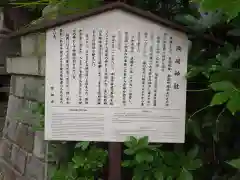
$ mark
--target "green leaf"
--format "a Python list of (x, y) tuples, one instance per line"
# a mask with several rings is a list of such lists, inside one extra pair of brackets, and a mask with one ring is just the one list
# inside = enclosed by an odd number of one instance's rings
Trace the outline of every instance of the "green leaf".
[(137, 146), (138, 142), (139, 141), (135, 138), (136, 137), (130, 136), (128, 140), (124, 142), (125, 146), (129, 148), (131, 148)]
[(240, 111), (240, 93), (238, 92), (234, 92), (234, 94), (228, 102), (227, 104), (227, 108), (231, 111), (233, 115), (238, 111)]
[(132, 161), (130, 160), (126, 160), (122, 162), (122, 167), (130, 167), (132, 165)]
[(54, 166), (48, 166), (48, 174), (51, 179), (52, 179), (52, 178), (57, 171), (57, 168)]
[(183, 24), (188, 25), (195, 25), (198, 19), (191, 15), (176, 15), (175, 20)]
[(202, 125), (200, 125), (199, 121), (196, 119), (188, 119), (186, 127), (186, 133), (190, 133), (195, 136), (197, 136), (195, 137), (202, 141), (203, 137), (202, 139), (202, 135), (201, 131)]
[(140, 174), (136, 174), (138, 175), (134, 175), (132, 179), (133, 180), (142, 180), (142, 178)]
[(66, 173), (67, 169), (62, 168), (60, 169), (55, 171), (51, 179), (54, 180), (67, 180), (67, 176), (66, 178), (67, 172)]
[(221, 81), (219, 82), (213, 83), (209, 86), (215, 91), (231, 91), (235, 89), (235, 86), (229, 81)]
[(134, 168), (133, 171), (134, 177), (133, 175), (133, 180), (143, 180), (143, 179), (146, 175), (146, 174), (145, 170), (149, 168), (149, 166), (145, 164), (140, 164)]
[(57, 15), (57, 8), (56, 4), (52, 5), (54, 4), (51, 4), (47, 6), (42, 10), (42, 15), (45, 16), (49, 15), (50, 14), (56, 13)]
[(154, 173), (154, 176), (156, 180), (164, 180), (164, 177), (162, 172), (158, 171)]
[[(225, 70), (220, 70), (222, 71), (211, 74), (210, 81), (213, 82), (225, 81), (234, 81), (238, 75), (238, 72)], [(230, 66), (232, 66), (231, 64)]]
[(126, 149), (125, 151), (124, 149), (124, 154), (128, 155), (132, 155), (135, 154), (135, 150), (133, 149)]
[(202, 165), (202, 160), (200, 159), (194, 159), (196, 160), (191, 160), (189, 164), (185, 167), (186, 169), (192, 171), (190, 170), (195, 170), (201, 167)]
[(223, 1), (219, 0), (201, 0), (201, 8), (205, 10), (213, 10), (222, 5), (223, 3)]
[(72, 14), (76, 12), (84, 12), (95, 7), (99, 6), (99, 5), (101, 1), (99, 0), (80, 0), (82, 1), (76, 0), (66, 0), (68, 1), (63, 1), (65, 2), (63, 8), (61, 9), (61, 13), (64, 14)]
[(169, 178), (168, 176), (166, 180), (173, 180), (173, 179), (170, 175)]
[(240, 169), (240, 159), (236, 159), (226, 162), (233, 167), (237, 169)]
[(231, 36), (240, 36), (240, 29), (238, 28), (234, 29), (233, 29), (229, 31), (228, 32), (227, 34)]
[(171, 152), (165, 152), (163, 156), (163, 159), (166, 164), (170, 166), (174, 166), (172, 165), (176, 164), (177, 156), (175, 153)]
[(153, 156), (149, 153), (146, 151), (142, 151), (144, 152), (138, 152), (140, 153), (136, 154), (135, 158), (138, 163), (147, 162), (152, 162), (153, 160)]
[(227, 57), (223, 56), (222, 60), (221, 61), (222, 66), (225, 68), (231, 68), (235, 62), (239, 60), (240, 56), (240, 50), (238, 46), (235, 50), (230, 51)]
[(146, 136), (141, 138), (138, 140), (138, 146), (143, 147), (147, 147), (148, 145), (148, 137)]
[(199, 151), (199, 147), (197, 145), (187, 153), (187, 155), (190, 159), (194, 159), (197, 155)]
[(190, 68), (186, 76), (187, 79), (188, 77), (188, 79), (196, 76), (200, 74), (203, 70), (202, 68), (198, 67), (193, 67), (191, 68)]
[(219, 105), (223, 104), (227, 102), (229, 98), (229, 93), (225, 92), (220, 92), (218, 93), (217, 93), (214, 95), (210, 104), (212, 106)]
[(183, 169), (180, 174), (177, 180), (193, 180), (193, 177), (191, 173), (185, 169)]
[(238, 14), (240, 10), (239, 5), (239, 1), (231, 0), (227, 1), (227, 2), (224, 0), (199, 0), (201, 3), (201, 9), (208, 10), (219, 10), (219, 9), (226, 13), (228, 16), (228, 22), (232, 19), (236, 17)]
[(90, 143), (91, 142), (80, 142), (76, 144), (75, 148), (80, 148), (84, 151), (85, 150), (89, 147)]
[(74, 168), (76, 168), (76, 169), (83, 166), (84, 164), (84, 159), (87, 157), (81, 156), (74, 156), (72, 159), (72, 160), (74, 164)]
[(192, 126), (192, 131), (195, 136), (200, 140), (204, 139), (202, 138), (201, 127), (199, 123), (195, 121), (193, 121), (192, 125), (191, 128)]
[(207, 14), (202, 15), (200, 19), (198, 21), (198, 27), (202, 28), (207, 29), (221, 22), (221, 20), (223, 20), (222, 16), (223, 18), (223, 16), (222, 12), (218, 11), (208, 11)]

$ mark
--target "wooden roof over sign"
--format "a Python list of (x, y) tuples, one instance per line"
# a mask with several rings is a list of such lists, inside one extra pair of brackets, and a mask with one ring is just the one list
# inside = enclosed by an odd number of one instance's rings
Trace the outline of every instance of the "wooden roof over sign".
[[(48, 20), (44, 21), (41, 23), (25, 28), (23, 28), (17, 31), (10, 34), (9, 34), (8, 38), (14, 38), (37, 32), (43, 32), (47, 30), (48, 29), (52, 28), (76, 21), (77, 21), (93, 16), (109, 11), (116, 9), (119, 9), (124, 11), (141, 17), (149, 20), (155, 23), (159, 24), (164, 25), (167, 27), (189, 34), (195, 34), (190, 29), (186, 27), (168, 20), (160, 17), (148, 11), (141, 10), (141, 9), (130, 6), (124, 3), (118, 2), (114, 3), (113, 3), (96, 8), (90, 10), (84, 13), (78, 13), (58, 18), (55, 20)], [(222, 44), (223, 43), (219, 41), (209, 35), (205, 34), (204, 37), (205, 39), (213, 42), (218, 44)]]

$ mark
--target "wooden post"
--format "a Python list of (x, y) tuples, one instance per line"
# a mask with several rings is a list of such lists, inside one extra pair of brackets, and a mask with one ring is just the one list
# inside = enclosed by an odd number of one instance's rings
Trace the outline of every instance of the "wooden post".
[(109, 156), (109, 167), (108, 180), (121, 180), (121, 149), (121, 143), (117, 142), (112, 142), (108, 144)]

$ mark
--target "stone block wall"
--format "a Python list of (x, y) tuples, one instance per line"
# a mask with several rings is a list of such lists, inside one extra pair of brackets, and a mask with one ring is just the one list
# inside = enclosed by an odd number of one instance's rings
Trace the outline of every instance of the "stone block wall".
[(38, 102), (44, 102), (44, 83), (45, 61), (45, 34), (30, 35), (21, 38), (21, 57), (7, 58), (7, 72), (11, 74), (10, 92), (6, 117), (3, 130), (2, 137), (0, 141), (0, 171), (1, 173), (0, 180), (45, 180), (45, 162), (44, 164), (46, 143), (44, 141), (43, 132), (39, 131), (34, 131), (33, 127), (39, 123), (41, 117), (37, 114), (32, 112), (32, 109), (38, 105)]

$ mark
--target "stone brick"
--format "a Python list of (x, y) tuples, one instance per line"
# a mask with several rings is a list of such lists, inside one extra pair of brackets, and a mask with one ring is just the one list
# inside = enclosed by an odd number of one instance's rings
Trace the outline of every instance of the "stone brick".
[[(35, 102), (31, 101), (27, 101), (24, 109), (27, 111), (25, 117), (25, 122), (29, 124), (29, 125), (38, 126), (40, 121), (45, 117), (42, 115), (37, 111), (36, 110), (39, 108), (39, 104)], [(35, 110), (37, 112), (34, 112)]]
[(21, 76), (16, 76), (15, 85), (15, 91), (14, 95), (21, 97), (23, 97), (26, 99), (33, 99), (39, 101), (44, 102), (45, 94), (44, 79), (42, 78), (31, 77)]
[(21, 38), (21, 56), (30, 56), (36, 54), (38, 46), (37, 48), (37, 35), (35, 34), (29, 34), (31, 35), (23, 36)]
[(40, 70), (39, 71), (41, 76), (45, 76), (45, 72), (46, 62), (46, 56), (44, 56), (39, 59), (40, 63), (39, 62), (40, 66)]
[(25, 177), (17, 177), (16, 180), (29, 180)]
[(11, 74), (11, 73), (16, 74), (22, 74), (35, 75), (39, 75), (39, 58), (36, 56), (30, 56), (26, 57), (23, 57), (7, 58), (7, 72)]
[(27, 126), (21, 123), (19, 123), (19, 124), (16, 131), (16, 143), (22, 148), (31, 153), (33, 151), (34, 137), (34, 132)]
[(17, 146), (15, 145), (13, 145), (11, 156), (11, 161), (14, 167), (19, 173), (24, 174), (25, 170), (25, 168), (27, 157), (27, 152), (26, 152)]
[(46, 34), (44, 33), (40, 33), (42, 34), (36, 33), (38, 34), (32, 34), (25, 36), (21, 37), (21, 55), (23, 56), (40, 55), (45, 55), (46, 49)]
[(34, 108), (37, 108), (38, 104), (38, 103), (21, 99), (15, 96), (11, 95), (10, 97), (9, 95), (9, 99), (7, 113), (7, 118), (13, 120), (21, 122), (32, 125), (33, 124), (35, 124), (39, 122), (39, 114), (35, 114), (32, 112)]
[(11, 76), (10, 85), (10, 94), (14, 94), (15, 92), (15, 85), (16, 83), (15, 82), (16, 76), (14, 75)]
[(0, 158), (0, 162), (1, 172), (2, 172), (4, 176), (4, 180), (16, 180), (16, 177), (20, 177), (22, 175), (17, 171), (15, 170), (11, 164), (5, 161)]
[(10, 169), (8, 169), (4, 171), (4, 180), (16, 180), (16, 175), (14, 171)]
[(26, 177), (22, 176), (23, 177), (17, 177), (16, 180), (36, 180), (31, 178), (32, 179), (30, 179)]
[(46, 34), (44, 33), (40, 33), (42, 34), (38, 34), (37, 37), (37, 55), (40, 56), (40, 55), (43, 56), (41, 55), (45, 56), (46, 52)]
[(16, 141), (16, 132), (18, 124), (16, 121), (12, 120), (13, 121), (8, 121), (7, 126), (7, 136), (10, 140), (15, 141)]
[(29, 178), (34, 178), (36, 180), (43, 180), (44, 178), (44, 174), (45, 166), (44, 162), (40, 161), (40, 160), (33, 156), (29, 156), (28, 159), (26, 167), (26, 176)]
[(46, 150), (46, 143), (48, 143), (44, 141), (44, 132), (40, 131), (39, 131), (35, 132), (34, 146), (34, 150), (33, 152), (35, 156), (41, 159), (44, 159)]
[(20, 99), (12, 95), (9, 96), (8, 104), (7, 115), (8, 119), (15, 120), (20, 120), (20, 117), (17, 116), (19, 116), (21, 111), (22, 111), (25, 104), (24, 100), (22, 99)]
[(0, 144), (0, 157), (2, 158), (8, 162), (10, 162), (12, 148), (12, 144), (6, 139), (1, 139)]
[[(0, 163), (0, 174), (3, 175), (4, 173), (4, 167), (3, 163)], [(2, 180), (1, 177), (0, 180)], [(3, 160), (2, 159), (2, 161), (3, 161)]]
[(25, 78), (26, 79), (24, 76), (15, 76), (14, 85), (14, 91), (13, 95), (19, 96), (20, 97), (24, 97), (25, 93), (24, 91), (26, 84)]
[(5, 117), (0, 117), (0, 131), (1, 133), (3, 129), (5, 124)]
[(6, 118), (4, 127), (2, 131), (2, 137), (7, 137), (8, 129), (9, 121), (10, 120)]

